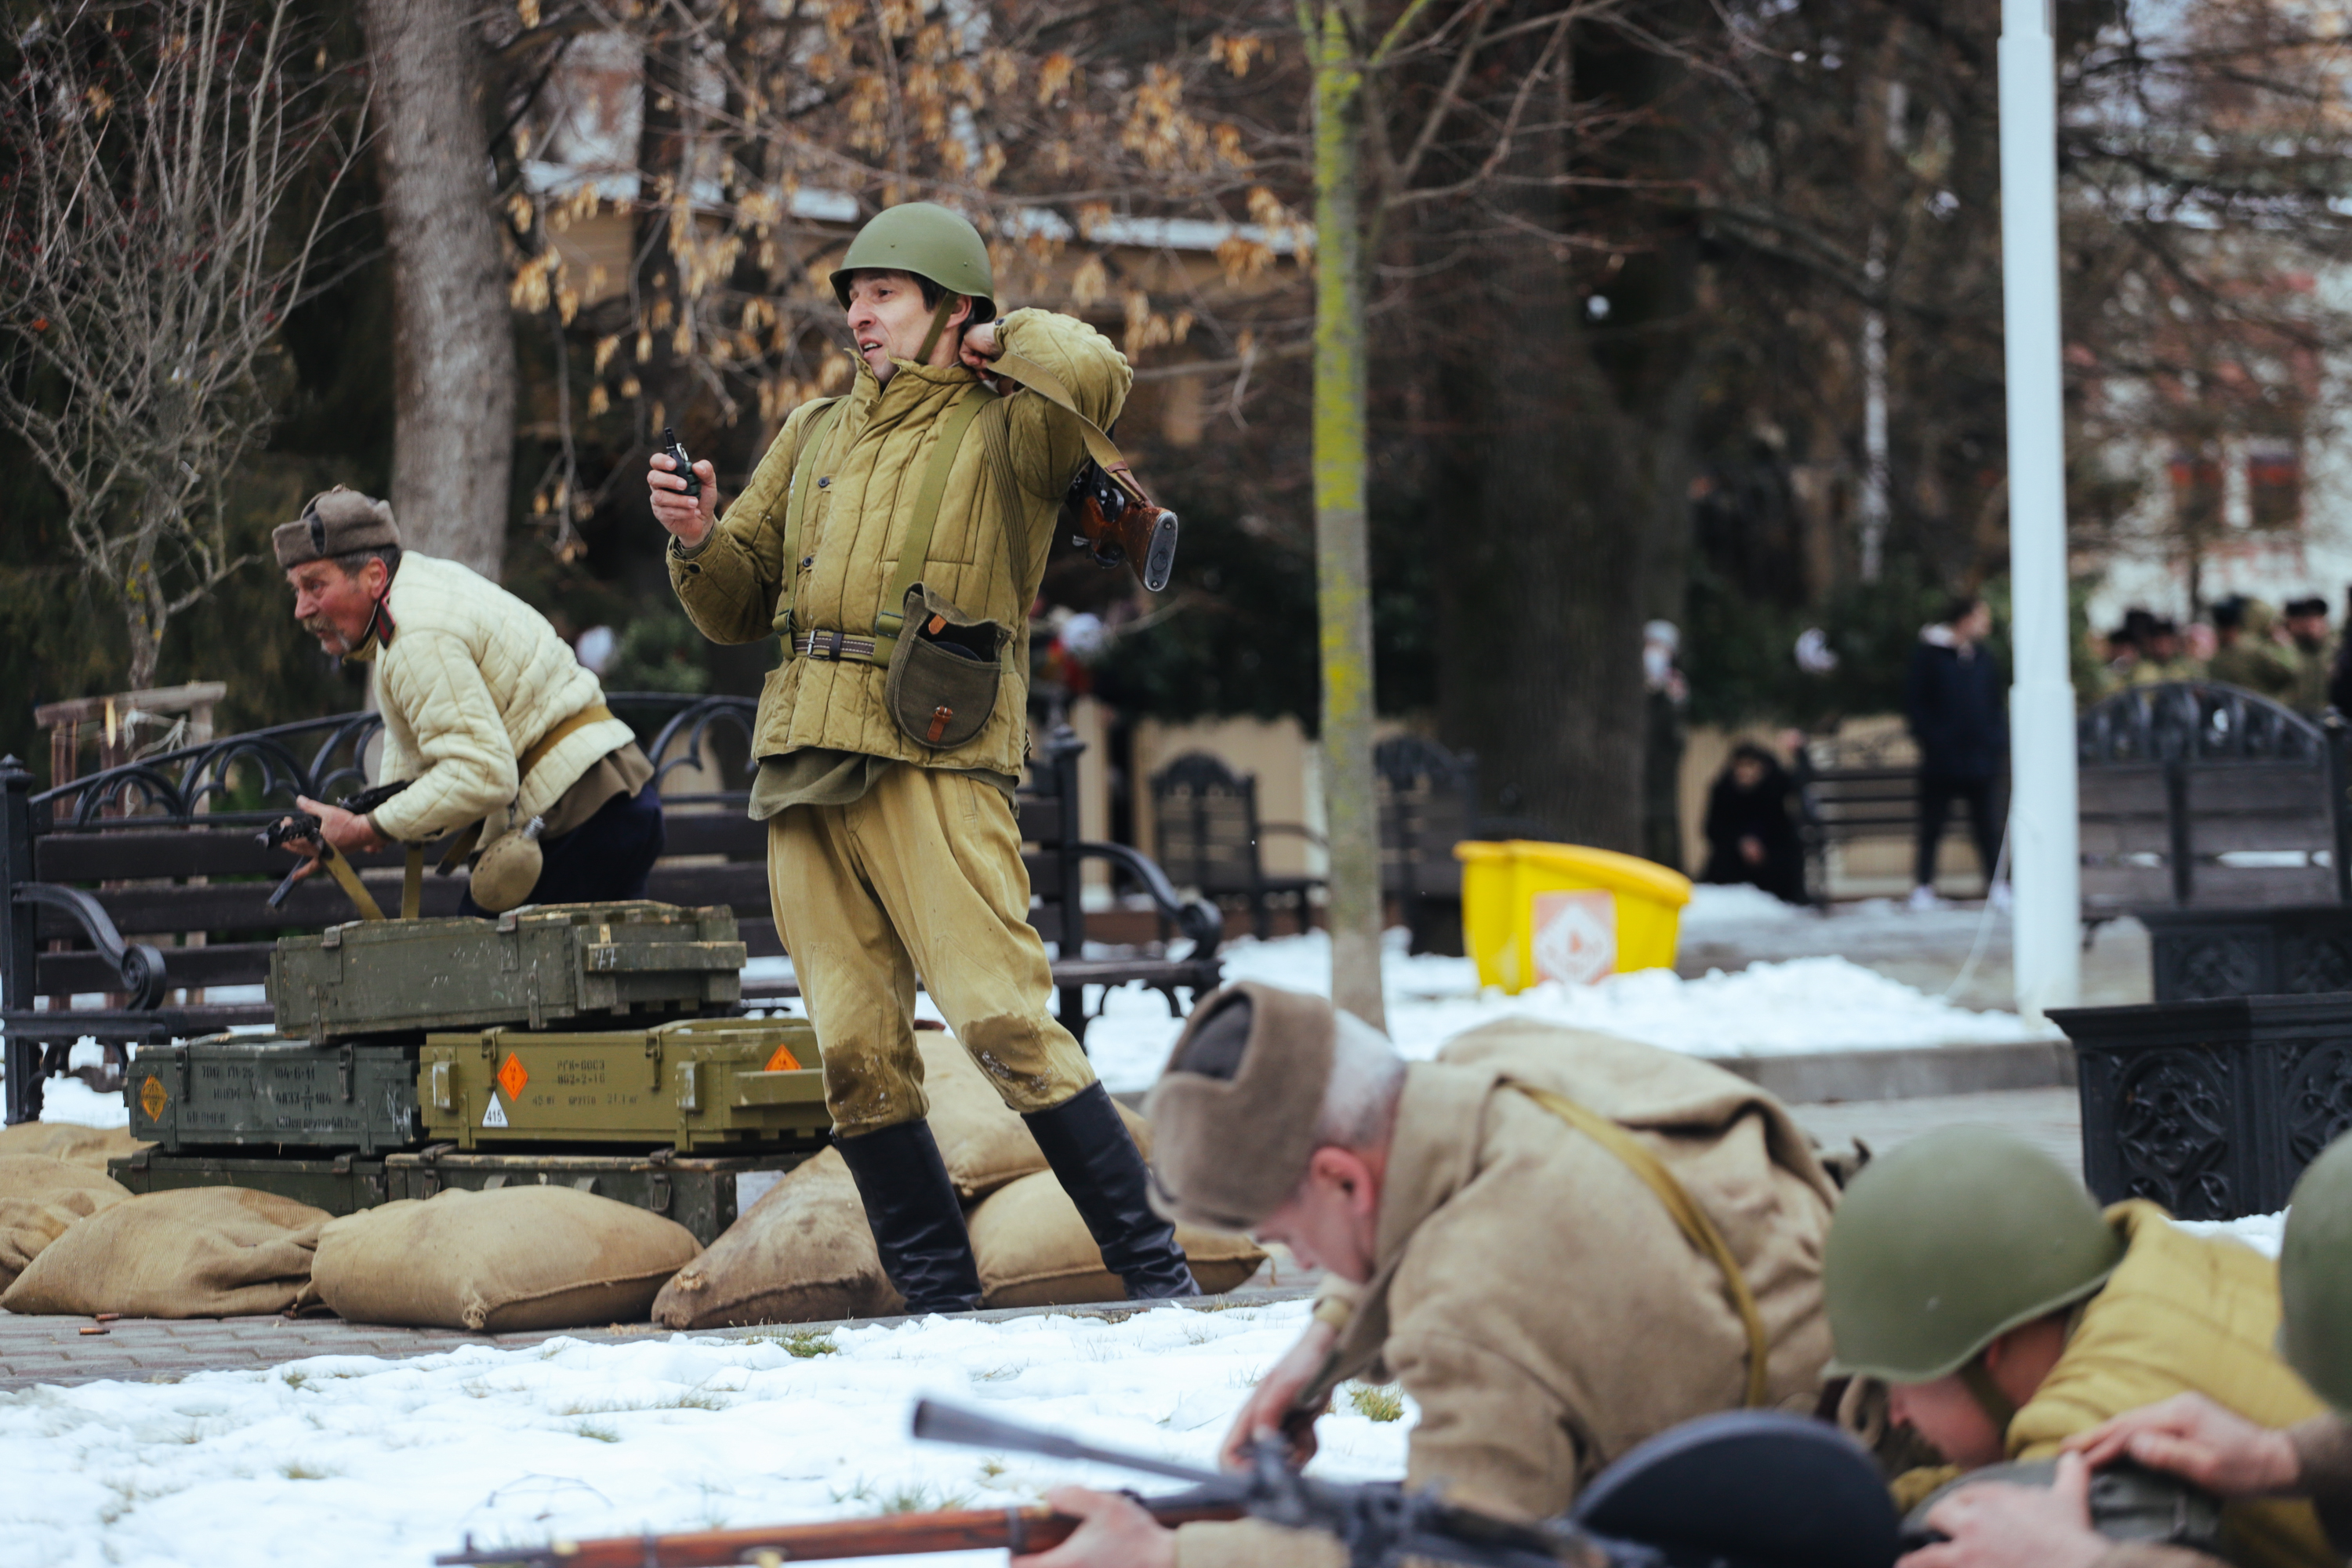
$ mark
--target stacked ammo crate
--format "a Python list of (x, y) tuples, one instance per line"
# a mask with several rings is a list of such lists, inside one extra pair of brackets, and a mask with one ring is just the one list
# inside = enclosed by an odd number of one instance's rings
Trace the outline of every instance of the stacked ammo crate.
[(527, 907), (496, 918), (360, 921), (278, 942), (268, 982), (274, 1032), (217, 1036), (142, 1051), (125, 1084), (132, 1133), (154, 1146), (112, 1163), (112, 1174), (136, 1193), (208, 1184), (261, 1188), (339, 1214), (455, 1187), (484, 1189), (527, 1183), (565, 1184), (666, 1214), (709, 1244), (766, 1184), (820, 1147), (828, 1124), (814, 1033), (803, 1019), (737, 1016), (744, 948), (730, 910), (634, 902)]

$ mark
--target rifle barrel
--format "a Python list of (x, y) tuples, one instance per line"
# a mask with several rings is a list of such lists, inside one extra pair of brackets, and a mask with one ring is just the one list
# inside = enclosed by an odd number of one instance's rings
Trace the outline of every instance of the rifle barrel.
[[(770, 1552), (782, 1563), (1009, 1548), (1017, 1554), (1045, 1551), (1067, 1539), (1079, 1523), (1076, 1518), (1040, 1507), (962, 1510), (773, 1527), (609, 1538), (528, 1548), (474, 1546), (434, 1559), (443, 1568), (473, 1565), (484, 1568), (726, 1568), (760, 1562)], [(1181, 1495), (1143, 1503), (1163, 1525), (1240, 1519), (1240, 1510), (1221, 1500), (1202, 1501)]]

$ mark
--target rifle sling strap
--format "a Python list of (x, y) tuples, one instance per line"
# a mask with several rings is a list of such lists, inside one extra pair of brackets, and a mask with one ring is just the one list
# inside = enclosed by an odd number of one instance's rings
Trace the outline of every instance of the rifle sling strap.
[(365, 887), (347, 857), (323, 844), (321, 858), (326, 868), (351, 900), (363, 921), (381, 921), (385, 918), (380, 906)]
[(1138, 504), (1150, 505), (1150, 500), (1131, 477), (1129, 466), (1110, 437), (1077, 408), (1070, 390), (1055, 373), (1031, 359), (1007, 349), (988, 366), (987, 374), (1013, 381), (1055, 405), (1077, 421), (1088, 454), (1111, 479)]
[(1664, 1164), (1622, 1126), (1556, 1092), (1516, 1081), (1510, 1086), (1590, 1138), (1620, 1161), (1660, 1198), (1673, 1219), (1693, 1247), (1720, 1269), (1729, 1300), (1742, 1323), (1748, 1342), (1748, 1373), (1745, 1402), (1748, 1408), (1760, 1408), (1768, 1403), (1769, 1338), (1754, 1297), (1737, 1259), (1711, 1219)]
[(425, 850), (422, 845), (409, 845), (405, 851), (400, 919), (414, 920), (420, 918), (425, 858)]

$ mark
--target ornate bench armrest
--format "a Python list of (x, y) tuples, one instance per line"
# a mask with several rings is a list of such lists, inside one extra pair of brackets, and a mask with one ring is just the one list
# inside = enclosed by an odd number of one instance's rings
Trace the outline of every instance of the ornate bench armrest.
[(147, 943), (126, 944), (103, 906), (92, 895), (80, 889), (47, 883), (28, 882), (17, 884), (13, 892), (18, 903), (47, 905), (72, 915), (94, 947), (116, 967), (133, 1009), (151, 1010), (160, 1005), (168, 988), (163, 955), (160, 950)]
[(1076, 847), (1080, 857), (1105, 859), (1131, 875), (1182, 933), (1195, 942), (1198, 952), (1212, 955), (1222, 942), (1223, 914), (1213, 904), (1202, 900), (1183, 900), (1159, 865), (1142, 853), (1127, 846), (1085, 840)]

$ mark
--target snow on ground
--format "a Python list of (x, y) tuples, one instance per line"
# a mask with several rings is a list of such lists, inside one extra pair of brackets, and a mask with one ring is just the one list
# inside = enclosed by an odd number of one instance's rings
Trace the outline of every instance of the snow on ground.
[[(1308, 1308), (1303, 1301), (1205, 1313), (1164, 1307), (1115, 1323), (1062, 1316), (847, 1329), (830, 1335), (831, 1353), (795, 1356), (788, 1331), (749, 1342), (677, 1336), (606, 1345), (561, 1339), (522, 1351), (475, 1347), (404, 1361), (321, 1356), (263, 1373), (203, 1373), (173, 1384), (103, 1383), (0, 1396), (0, 1568), (241, 1568), (270, 1563), (419, 1568), (465, 1538), (501, 1544), (870, 1515), (898, 1508), (989, 1507), (1034, 1500), (1053, 1484), (1167, 1490), (1174, 1485), (1126, 1472), (913, 1442), (905, 1435), (912, 1399), (926, 1394), (973, 1405), (994, 1415), (1204, 1468), (1255, 1378), (1297, 1336)], [(1369, 1480), (1401, 1475), (1411, 1417), (1376, 1424), (1341, 1402), (1321, 1424), (1318, 1475)], [(939, 1568), (1003, 1563), (1002, 1552), (922, 1559)]]
[[(1975, 1012), (1937, 998), (1840, 957), (1814, 957), (1753, 964), (1737, 973), (1685, 980), (1667, 970), (1638, 971), (1583, 987), (1548, 983), (1514, 996), (1480, 989), (1472, 960), (1403, 953), (1394, 931), (1384, 966), (1388, 1030), (1407, 1057), (1424, 1059), (1456, 1034), (1498, 1018), (1527, 1017), (1621, 1035), (1701, 1056), (1774, 1055), (2058, 1038), (2056, 1031), (2001, 1012)], [(1159, 994), (1131, 986), (1112, 994), (1087, 1037), (1087, 1049), (1107, 1085), (1114, 1090), (1148, 1089), (1163, 1065), (1180, 1026)], [(1263, 942), (1239, 940), (1223, 949), (1225, 977), (1328, 994), (1328, 936), (1319, 931)], [(1795, 920), (1820, 918), (1792, 910)]]
[(2280, 1250), (2285, 1210), (2274, 1214), (2247, 1216), (2227, 1221), (2174, 1221), (2181, 1228), (2197, 1235), (2224, 1237), (2238, 1240), (2275, 1259)]

